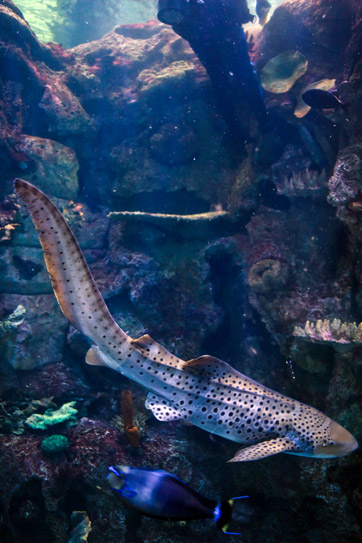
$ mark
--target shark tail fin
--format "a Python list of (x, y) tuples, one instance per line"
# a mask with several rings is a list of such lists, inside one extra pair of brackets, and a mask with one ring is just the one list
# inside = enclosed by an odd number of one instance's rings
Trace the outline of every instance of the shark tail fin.
[(45, 194), (30, 183), (21, 179), (15, 179), (14, 186), (16, 194), (27, 206), (36, 229), (38, 232), (45, 259), (46, 266), (51, 280), (54, 292), (62, 311), (74, 327), (85, 334), (96, 343), (102, 344), (102, 336), (103, 330), (107, 330), (107, 335), (111, 331), (117, 332), (118, 337), (123, 335), (125, 340), (128, 337), (118, 326), (113, 319), (91, 274), (82, 252), (71, 230), (61, 213)]
[(276, 438), (253, 445), (252, 446), (243, 448), (238, 450), (234, 457), (227, 462), (238, 462), (258, 460), (270, 456), (278, 454), (282, 452), (292, 452), (295, 448), (293, 444), (289, 439), (285, 438)]

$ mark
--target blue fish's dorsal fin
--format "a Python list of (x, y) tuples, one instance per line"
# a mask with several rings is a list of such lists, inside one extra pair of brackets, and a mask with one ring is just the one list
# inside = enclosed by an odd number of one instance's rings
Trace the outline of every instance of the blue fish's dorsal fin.
[(244, 448), (238, 450), (234, 457), (227, 462), (238, 462), (258, 460), (270, 456), (275, 455), (282, 452), (290, 452), (295, 450), (295, 446), (288, 438), (282, 437), (284, 438), (278, 438), (262, 442), (252, 446)]
[(185, 409), (179, 409), (173, 406), (173, 404), (167, 400), (161, 397), (151, 393), (149, 393), (146, 400), (145, 405), (146, 408), (151, 410), (156, 419), (160, 421), (173, 421), (181, 419), (186, 419), (187, 417)]

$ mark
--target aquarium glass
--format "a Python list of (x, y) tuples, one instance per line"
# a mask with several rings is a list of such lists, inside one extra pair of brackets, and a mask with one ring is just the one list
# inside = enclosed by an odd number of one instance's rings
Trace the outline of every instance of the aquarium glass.
[(362, 543), (362, 458), (358, 445), (362, 436), (362, 2), (358, 0), (39, 0), (0, 0), (0, 543), (158, 543), (221, 542), (268, 543)]

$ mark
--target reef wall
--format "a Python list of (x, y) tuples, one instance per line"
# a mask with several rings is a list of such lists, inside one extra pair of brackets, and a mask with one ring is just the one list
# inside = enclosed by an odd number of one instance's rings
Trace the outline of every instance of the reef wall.
[[(285, 0), (264, 27), (248, 30), (251, 55), (260, 74), (269, 60), (287, 51), (299, 51), (307, 61), (307, 69), (286, 93), (264, 93), (273, 128), (242, 151), (229, 142), (226, 125), (217, 110), (208, 76), (189, 46), (169, 28), (156, 22), (118, 26), (100, 39), (67, 50), (56, 44), (40, 44), (17, 7), (9, 0), (0, 0), (0, 159), (3, 166), (0, 188), (0, 325), (7, 322), (20, 303), (25, 308), (24, 321), (0, 326), (1, 366), (0, 400), (1, 465), (0, 529), (4, 543), (25, 541), (62, 543), (70, 538), (72, 511), (87, 511), (91, 524), (90, 541), (182, 541), (209, 537), (216, 541), (223, 538), (210, 523), (197, 522), (183, 526), (144, 519), (121, 506), (105, 485), (106, 466), (116, 463), (158, 467), (172, 472), (201, 492), (221, 498), (248, 493), (252, 497), (243, 515), (251, 520), (243, 527), (243, 541), (361, 543), (362, 461), (359, 451), (346, 458), (321, 461), (282, 455), (246, 465), (226, 465), (238, 445), (213, 438), (198, 429), (176, 423), (158, 423), (144, 407), (145, 391), (109, 370), (84, 366), (87, 341), (68, 325), (53, 296), (38, 239), (25, 209), (16, 202), (11, 181), (16, 176), (29, 180), (50, 195), (63, 212), (79, 242), (113, 316), (134, 338), (148, 332), (160, 343), (185, 360), (206, 353), (222, 358), (244, 373), (277, 390), (323, 410), (362, 440), (362, 370), (359, 345), (351, 337), (343, 343), (292, 332), (316, 320), (362, 322), (361, 276), (362, 146), (362, 8), (357, 0)], [(348, 108), (327, 113), (311, 111), (301, 118), (294, 114), (303, 89), (323, 79), (333, 79)], [(119, 419), (122, 390), (132, 389), (135, 425), (140, 430), (140, 446), (131, 448)], [(46, 413), (51, 422), (46, 430), (29, 427), (28, 417)], [(52, 453), (44, 438), (61, 433), (69, 440)], [(65, 419), (57, 420), (59, 409), (75, 400), (77, 415), (65, 408)]]

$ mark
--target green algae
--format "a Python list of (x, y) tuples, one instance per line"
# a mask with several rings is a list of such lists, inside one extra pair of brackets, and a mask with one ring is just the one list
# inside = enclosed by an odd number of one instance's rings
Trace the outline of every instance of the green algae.
[(57, 410), (47, 409), (44, 414), (39, 414), (35, 413), (26, 419), (25, 423), (32, 428), (38, 430), (45, 430), (55, 425), (62, 423), (66, 423), (66, 426), (73, 426), (77, 424), (77, 420), (76, 415), (79, 411), (73, 407), (77, 403), (73, 401), (67, 403), (62, 406)]
[(68, 438), (62, 435), (54, 434), (44, 439), (41, 443), (41, 448), (44, 454), (51, 456), (59, 454), (65, 452), (69, 447), (70, 442)]

